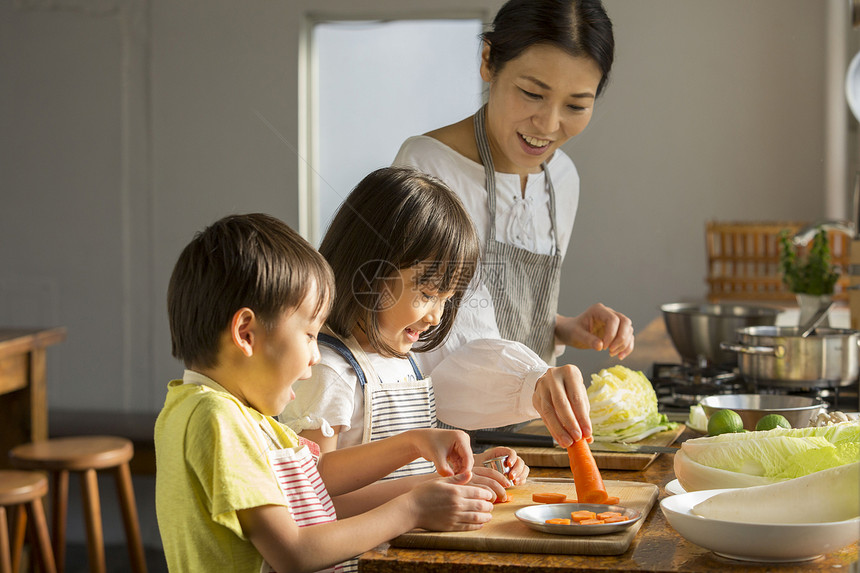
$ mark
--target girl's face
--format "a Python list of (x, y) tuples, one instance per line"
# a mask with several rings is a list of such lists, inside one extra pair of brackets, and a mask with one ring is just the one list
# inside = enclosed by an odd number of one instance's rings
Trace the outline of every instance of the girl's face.
[(490, 83), (487, 118), (487, 130), (496, 170), (500, 172), (523, 174), (539, 172), (541, 164), (552, 156), (553, 152), (569, 139), (583, 131), (591, 119), (598, 86), (602, 75), (597, 63), (592, 58), (572, 56), (555, 46), (539, 44), (528, 48), (518, 57), (508, 62), (493, 74), (488, 67), (489, 45), (484, 46), (481, 70), (483, 80)]
[[(383, 307), (376, 311), (380, 337), (391, 348), (402, 354), (407, 353), (418, 340), (422, 333), (439, 324), (447, 301), (454, 295), (453, 291), (442, 293), (431, 285), (417, 282), (423, 274), (424, 264), (420, 264), (402, 269), (397, 274), (386, 281), (390, 297), (383, 297)], [(362, 338), (367, 339), (362, 334), (356, 338), (362, 343)]]

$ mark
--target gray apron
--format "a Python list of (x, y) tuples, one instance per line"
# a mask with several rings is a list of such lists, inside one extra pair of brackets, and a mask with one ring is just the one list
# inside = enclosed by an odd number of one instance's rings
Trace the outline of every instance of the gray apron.
[(474, 115), (474, 127), (478, 151), (485, 170), (490, 223), (485, 254), (483, 258), (483, 279), (492, 297), (496, 321), (502, 338), (521, 342), (530, 348), (551, 366), (555, 364), (555, 337), (554, 333), (559, 295), (562, 259), (557, 230), (555, 193), (546, 163), (542, 164), (548, 194), (552, 235), (555, 241), (554, 253), (550, 255), (538, 254), (522, 248), (496, 241), (496, 203), (495, 172), (484, 122), (486, 105)]

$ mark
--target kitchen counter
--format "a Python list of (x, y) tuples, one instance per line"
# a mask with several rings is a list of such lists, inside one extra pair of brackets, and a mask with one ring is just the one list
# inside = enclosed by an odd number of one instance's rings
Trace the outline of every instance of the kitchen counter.
[[(364, 573), (439, 572), (483, 572), (502, 573), (578, 571), (678, 572), (708, 573), (715, 572), (769, 572), (860, 571), (857, 545), (851, 546), (813, 561), (784, 564), (762, 564), (732, 560), (720, 557), (708, 550), (685, 540), (668, 524), (659, 507), (659, 502), (666, 496), (663, 487), (674, 478), (673, 455), (662, 454), (643, 471), (605, 470), (601, 472), (603, 479), (646, 482), (660, 486), (660, 495), (626, 553), (614, 556), (526, 554), (387, 548), (378, 548), (362, 555), (359, 561), (359, 570)], [(647, 373), (655, 362), (679, 363), (681, 359), (670, 341), (661, 314), (636, 334), (636, 350), (622, 363), (627, 367)], [(568, 468), (531, 468), (531, 475), (535, 477), (571, 477)], [(688, 429), (680, 438), (679, 442), (702, 435)], [(791, 320), (793, 316), (785, 316), (783, 320)]]
[[(672, 454), (662, 454), (643, 471), (602, 470), (603, 480), (620, 480), (652, 483), (660, 487), (659, 497), (627, 552), (616, 556), (525, 554), (386, 548), (378, 548), (362, 555), (359, 561), (359, 571), (363, 573), (440, 572), (481, 572), (504, 573), (580, 571), (675, 572), (757, 572), (778, 571), (782, 573), (844, 570), (858, 572), (858, 547), (853, 545), (813, 561), (784, 564), (762, 564), (726, 559), (685, 540), (668, 524), (659, 507), (659, 501), (665, 497), (664, 486), (674, 478)], [(535, 477), (571, 477), (568, 468), (531, 468), (531, 475)], [(678, 441), (702, 435), (688, 429)]]

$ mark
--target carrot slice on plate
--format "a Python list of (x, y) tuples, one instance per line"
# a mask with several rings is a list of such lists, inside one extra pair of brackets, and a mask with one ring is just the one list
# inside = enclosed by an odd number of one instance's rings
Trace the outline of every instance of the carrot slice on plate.
[(552, 518), (546, 520), (547, 525), (548, 524), (568, 525), (572, 524), (570, 519), (562, 518)]
[(579, 510), (571, 513), (571, 518), (575, 521), (579, 522), (583, 520), (592, 519), (596, 518), (596, 513), (591, 511), (585, 510)]
[(579, 522), (580, 525), (591, 525), (604, 524), (605, 522), (604, 520), (596, 519), (587, 519)]
[(609, 518), (604, 518), (604, 522), (607, 523), (613, 523), (629, 521), (631, 519), (627, 517), (622, 515), (617, 515), (619, 516), (607, 517)]
[(622, 514), (618, 512), (610, 511), (606, 511), (608, 512), (603, 512), (597, 513), (596, 517), (599, 519), (605, 519), (611, 517), (621, 516)]
[(561, 503), (566, 502), (567, 498), (566, 494), (561, 493), (547, 492), (537, 492), (532, 495), (532, 501), (539, 503)]
[(608, 497), (601, 475), (588, 445), (586, 438), (582, 438), (567, 449), (570, 466), (573, 476), (578, 500), (582, 503), (605, 503)]

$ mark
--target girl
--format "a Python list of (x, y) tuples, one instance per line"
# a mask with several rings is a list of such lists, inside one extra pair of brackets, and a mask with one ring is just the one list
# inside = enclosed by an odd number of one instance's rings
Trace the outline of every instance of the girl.
[[(467, 287), (474, 276), (481, 248), (472, 222), (459, 200), (441, 181), (409, 168), (384, 168), (371, 173), (360, 182), (337, 212), (319, 249), (334, 270), (336, 290), (332, 311), (320, 336), (321, 358), (310, 379), (295, 383), (296, 399), (287, 406), (280, 419), (301, 435), (319, 444), (323, 452), (395, 435), (407, 429), (436, 427), (435, 398), (432, 381), (420, 371), (410, 351), (429, 351), (442, 345), (457, 315)], [(524, 481), (529, 470), (510, 448), (494, 448), (476, 458), (478, 462), (498, 455), (508, 455), (509, 477), (515, 484)], [(508, 478), (476, 466), (476, 480), (489, 486), (502, 498)], [(429, 474), (434, 470), (431, 462), (419, 459), (388, 477)]]
[(579, 175), (561, 146), (585, 129), (608, 78), (615, 52), (612, 24), (599, 0), (510, 0), (499, 10), (489, 31), (484, 33), (480, 74), (488, 89), (487, 103), (473, 116), (405, 141), (393, 164), (412, 166), (441, 178), (457, 192), (476, 225), (484, 250), (482, 278), (472, 302), (459, 317), (446, 345), (420, 357), (421, 366), (432, 374), (438, 390), (440, 421), (467, 429), (517, 424), (541, 415), (554, 437), (563, 447), (591, 433), (585, 389), (579, 369), (572, 365), (553, 367), (565, 345), (605, 350), (622, 360), (633, 350), (633, 327), (628, 317), (597, 303), (575, 318), (558, 314), (561, 267), (573, 226), (579, 195)]

